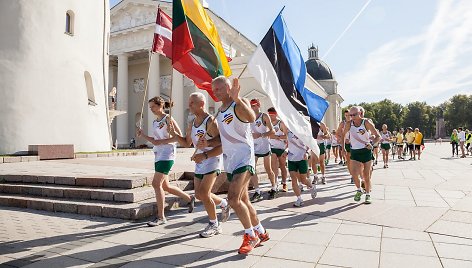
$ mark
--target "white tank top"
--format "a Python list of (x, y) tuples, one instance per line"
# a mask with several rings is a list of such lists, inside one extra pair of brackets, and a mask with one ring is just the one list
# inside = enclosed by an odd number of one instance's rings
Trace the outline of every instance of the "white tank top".
[[(195, 170), (195, 174), (206, 174), (216, 170), (221, 170), (222, 168), (221, 163), (222, 165), (221, 155), (217, 156), (211, 157), (202, 161), (202, 162), (196, 164)], [(194, 145), (195, 146), (200, 138), (203, 137), (207, 140), (213, 138), (208, 134), (207, 129), (208, 120), (211, 120), (211, 116), (209, 114), (202, 122), (199, 126), (195, 126), (195, 119), (193, 120), (191, 134), (191, 138)], [(196, 153), (200, 153), (210, 151), (215, 147), (207, 147), (202, 150), (197, 149)]]
[[(171, 144), (156, 145), (152, 148), (155, 156), (155, 162), (162, 161), (175, 160), (176, 147), (176, 143), (169, 143)], [(154, 139), (158, 140), (167, 139), (169, 138), (167, 119), (168, 115), (165, 115), (160, 121), (154, 120), (153, 123), (153, 133)]]
[(338, 144), (337, 138), (335, 134), (332, 134), (331, 138), (331, 142), (332, 146), (337, 146)]
[(387, 133), (384, 133), (382, 130), (381, 132), (381, 136), (382, 142), (380, 143), (385, 144), (386, 144), (390, 143), (391, 135), (391, 134), (388, 130)]
[(317, 143), (320, 144), (324, 143), (325, 141), (325, 139), (323, 137), (324, 134), (321, 128), (321, 126), (317, 135)]
[[(342, 143), (342, 145), (349, 144), (350, 144), (350, 132), (347, 132), (343, 138), (341, 145)], [(343, 131), (345, 130), (347, 123), (345, 120), (342, 121), (343, 125)], [(347, 140), (348, 142), (345, 141)]]
[(366, 144), (370, 143), (370, 134), (367, 130), (365, 126), (365, 119), (363, 119), (360, 126), (356, 127), (352, 120), (351, 123), (349, 132), (350, 138), (351, 149), (357, 150), (358, 149), (362, 149), (366, 147)]
[(295, 135), (290, 131), (289, 130), (287, 139), (288, 143), (288, 160), (291, 161), (299, 161), (304, 160), (305, 155), (307, 151), (309, 148), (303, 144), (303, 142)]
[[(268, 140), (270, 141), (271, 148), (276, 149), (280, 149), (284, 150), (286, 147), (286, 142), (283, 140), (273, 139)], [(278, 120), (276, 124), (274, 126), (275, 135), (280, 137), (284, 135), (284, 133), (281, 128), (280, 126), (281, 124), (281, 120)]]
[[(269, 152), (270, 152), (270, 145), (269, 138), (267, 137), (261, 137), (254, 139), (254, 148), (255, 154), (265, 154)], [(252, 133), (256, 133), (260, 134), (268, 132), (268, 128), (264, 123), (263, 117), (264, 113), (260, 113), (258, 117), (256, 118), (255, 122), (251, 123), (251, 127)]]
[(231, 173), (238, 168), (245, 166), (251, 166), (255, 168), (254, 144), (251, 129), (250, 123), (240, 121), (234, 110), (236, 103), (233, 101), (225, 111), (219, 110), (216, 117), (219, 128), (220, 135), (223, 153), (223, 160), (225, 171)]

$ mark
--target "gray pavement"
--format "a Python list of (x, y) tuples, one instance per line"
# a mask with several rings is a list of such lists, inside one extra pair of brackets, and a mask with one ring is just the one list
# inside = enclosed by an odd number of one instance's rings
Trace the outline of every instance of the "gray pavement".
[[(451, 158), (449, 144), (427, 144), (421, 161), (393, 161), (388, 169), (376, 166), (373, 177), (373, 204), (367, 205), (353, 201), (354, 188), (349, 182), (349, 178), (344, 167), (332, 163), (328, 165), (327, 178), (328, 184), (319, 186), (318, 198), (311, 200), (308, 193), (304, 193), (305, 207), (295, 208), (291, 205), (295, 199), (292, 193), (282, 194), (275, 200), (265, 200), (256, 204), (260, 219), (271, 235), (271, 239), (246, 257), (236, 253), (241, 241), (242, 227), (235, 216), (223, 225), (223, 234), (205, 239), (197, 237), (208, 221), (200, 203), (195, 212), (189, 215), (184, 209), (173, 210), (168, 217), (168, 225), (157, 227), (146, 227), (144, 223), (60, 213), (54, 213), (23, 209), (0, 207), (0, 267), (245, 267), (442, 267), (472, 267), (472, 157), (464, 159)], [(109, 173), (118, 176), (124, 176), (128, 172), (147, 174), (152, 171), (152, 156), (137, 156), (16, 163), (0, 165), (0, 174), (7, 172), (55, 172), (59, 175), (76, 171), (84, 175)], [(174, 171), (191, 168), (188, 155), (192, 152), (185, 151), (179, 157)]]

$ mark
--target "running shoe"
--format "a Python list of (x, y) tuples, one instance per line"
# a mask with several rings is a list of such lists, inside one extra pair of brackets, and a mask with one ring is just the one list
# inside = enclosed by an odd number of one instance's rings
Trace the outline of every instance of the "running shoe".
[(191, 196), (191, 200), (188, 204), (188, 212), (191, 213), (192, 213), (195, 207), (195, 205), (196, 199), (194, 195)]
[(268, 199), (271, 200), (275, 198), (276, 196), (277, 191), (272, 189), (268, 192), (269, 196)]
[(361, 199), (362, 193), (363, 195), (362, 191), (358, 191), (360, 190), (356, 191), (356, 193), (354, 197), (354, 201), (359, 202)]
[(147, 222), (147, 225), (150, 227), (154, 227), (160, 225), (166, 224), (166, 219), (162, 219), (162, 220), (156, 217), (154, 220)]
[(270, 240), (270, 237), (268, 232), (267, 231), (266, 229), (265, 232), (266, 233), (260, 234), (259, 232), (255, 231), (255, 233), (258, 237), (259, 238), (261, 243)]
[(282, 192), (287, 192), (288, 190), (287, 184), (285, 183), (283, 184), (282, 185)]
[(243, 238), (243, 242), (238, 251), (239, 254), (247, 254), (260, 244), (260, 240), (259, 237), (252, 237), (248, 234), (244, 234)]
[(221, 222), (226, 222), (230, 217), (231, 213), (231, 209), (229, 205), (229, 204), (223, 207), (221, 207)]
[(208, 238), (222, 233), (222, 229), (221, 226), (215, 223), (209, 223), (202, 233), (200, 233), (200, 237), (204, 238)]
[(301, 199), (297, 199), (293, 205), (295, 207), (301, 207), (303, 204), (303, 200)]
[(371, 204), (371, 199), (370, 194), (366, 194), (365, 198), (365, 202), (363, 203), (367, 204)]
[(255, 202), (259, 201), (263, 199), (262, 195), (256, 192), (255, 192), (251, 198), (250, 200), (251, 202)]
[(317, 191), (316, 184), (315, 184), (310, 188), (310, 192), (312, 199), (315, 199), (317, 195)]

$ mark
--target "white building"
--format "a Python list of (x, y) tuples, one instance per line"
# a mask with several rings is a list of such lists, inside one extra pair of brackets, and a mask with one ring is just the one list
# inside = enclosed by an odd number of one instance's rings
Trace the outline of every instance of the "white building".
[(76, 151), (98, 151), (110, 149), (110, 135), (108, 125), (106, 92), (108, 80), (109, 0), (16, 0), (12, 1), (2, 0), (0, 4), (0, 31), (2, 36), (0, 40), (0, 154), (20, 153), (28, 150), (28, 145), (37, 144), (74, 144)]
[[(109, 89), (116, 85), (118, 93), (116, 110), (127, 110), (127, 114), (118, 116), (112, 126), (113, 136), (117, 141), (119, 146), (126, 147), (135, 135), (136, 127), (139, 123), (144, 92), (144, 87), (149, 66), (149, 51), (152, 44), (158, 2), (149, 0), (124, 0), (111, 9), (111, 16)], [(148, 95), (145, 102), (143, 129), (148, 132), (154, 117), (147, 107), (147, 99), (159, 95), (169, 99), (171, 75), (173, 80), (173, 94), (172, 99), (174, 103), (172, 115), (183, 130), (188, 120), (187, 98), (193, 92), (198, 90), (191, 81), (172, 69), (170, 60), (157, 54), (153, 54), (150, 73)], [(206, 10), (218, 29), (227, 56), (232, 58), (230, 65), (234, 77), (239, 75), (257, 46), (248, 39), (210, 9)], [(332, 77), (319, 83), (310, 76), (307, 77), (307, 87), (330, 102), (330, 107), (325, 117), (325, 122), (330, 129), (335, 128), (341, 119), (340, 104), (343, 100), (337, 93), (337, 83)], [(243, 73), (241, 80), (242, 95), (248, 98), (260, 98), (262, 103), (262, 110), (266, 111), (271, 105), (270, 100), (256, 81), (247, 73)], [(161, 2), (161, 7), (168, 15), (172, 16), (171, 3)], [(209, 100), (208, 109), (212, 113), (218, 109), (219, 104)], [(138, 140), (138, 145), (143, 142)], [(330, 90), (325, 90), (324, 86)]]

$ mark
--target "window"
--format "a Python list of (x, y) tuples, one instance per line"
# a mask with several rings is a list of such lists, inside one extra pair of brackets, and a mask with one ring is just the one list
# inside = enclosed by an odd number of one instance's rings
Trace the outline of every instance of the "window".
[(66, 34), (73, 35), (74, 33), (74, 13), (70, 10), (66, 12), (66, 17), (65, 32)]
[(95, 106), (97, 105), (94, 94), (94, 92), (92, 78), (89, 72), (85, 70), (84, 75), (85, 81), (87, 93), (88, 99), (88, 105)]

